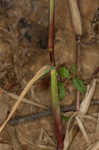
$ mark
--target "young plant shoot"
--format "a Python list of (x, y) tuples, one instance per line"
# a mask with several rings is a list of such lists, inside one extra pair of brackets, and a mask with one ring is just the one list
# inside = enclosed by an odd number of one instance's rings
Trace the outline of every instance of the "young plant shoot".
[[(52, 109), (54, 121), (56, 133), (56, 135), (58, 146), (58, 150), (62, 150), (63, 148), (62, 130), (61, 118), (60, 111), (60, 106), (58, 96), (57, 80), (56, 74), (56, 70), (55, 68), (51, 70), (51, 99)], [(51, 65), (54, 67), (55, 65), (54, 47), (54, 22), (55, 6), (55, 0), (50, 0), (49, 3), (49, 33), (48, 44), (48, 48), (50, 56)]]
[(62, 150), (63, 149), (63, 145), (62, 130), (61, 118), (60, 113), (60, 107), (58, 95), (57, 79), (56, 74), (56, 70), (54, 69), (52, 70), (51, 71), (51, 98), (52, 108), (54, 120), (55, 127), (56, 131), (56, 135), (58, 144), (58, 150)]

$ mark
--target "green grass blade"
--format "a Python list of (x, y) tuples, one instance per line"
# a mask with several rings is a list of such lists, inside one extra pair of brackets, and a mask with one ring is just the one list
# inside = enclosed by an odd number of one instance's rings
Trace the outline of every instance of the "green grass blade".
[(52, 70), (51, 71), (51, 98), (52, 108), (54, 121), (56, 132), (56, 136), (58, 144), (58, 149), (61, 150), (63, 149), (63, 145), (62, 130), (61, 118), (60, 111), (60, 106), (58, 96), (58, 89), (57, 85), (56, 70), (54, 69)]

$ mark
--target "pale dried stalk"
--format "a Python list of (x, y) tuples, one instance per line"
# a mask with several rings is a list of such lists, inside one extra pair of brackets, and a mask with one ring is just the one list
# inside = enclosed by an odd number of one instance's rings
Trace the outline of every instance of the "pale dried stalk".
[(76, 126), (73, 126), (68, 134), (68, 136), (66, 136), (64, 142), (64, 146), (63, 150), (68, 150), (69, 146), (70, 147), (72, 140), (76, 135), (78, 130), (78, 126), (74, 125)]
[[(75, 129), (77, 133), (78, 130), (76, 129), (74, 128), (73, 127), (69, 133), (69, 128), (71, 121), (73, 118), (74, 117), (76, 117), (78, 115), (79, 116), (81, 112), (82, 115), (85, 115), (87, 112), (91, 102), (91, 100), (95, 91), (96, 81), (96, 79), (93, 79), (92, 83), (89, 85), (91, 86), (89, 86), (84, 99), (81, 104), (80, 108), (80, 112), (79, 111), (77, 115), (77, 112), (73, 114), (73, 115), (68, 122), (65, 136), (64, 142), (64, 146), (63, 150), (68, 150), (69, 147), (73, 139), (73, 136), (71, 135), (74, 135)], [(74, 122), (73, 126), (77, 126), (77, 122)]]
[(43, 137), (44, 131), (44, 129), (42, 127), (40, 133), (37, 144), (41, 144), (41, 141)]
[(47, 150), (48, 149), (55, 150), (55, 147), (53, 147), (46, 145), (38, 145), (36, 146), (42, 149), (46, 149)]
[(73, 126), (72, 128), (69, 133), (70, 124), (73, 119), (77, 114), (79, 112), (75, 112), (71, 117), (68, 122), (65, 136), (64, 141), (64, 146), (63, 150), (67, 150), (68, 149), (70, 144), (72, 140), (74, 128)]
[(50, 137), (45, 129), (43, 129), (45, 134), (46, 134), (46, 138), (48, 139), (52, 146), (53, 145), (55, 148), (56, 146), (56, 145), (52, 138)]
[[(28, 98), (23, 98), (22, 102), (35, 106), (43, 109), (47, 109), (47, 106), (45, 106), (41, 104), (39, 104), (30, 100), (26, 99)], [(17, 100), (17, 99), (20, 97), (15, 94), (6, 92), (8, 93), (6, 94), (12, 98)]]
[(48, 135), (47, 131), (43, 128), (41, 128), (41, 132), (38, 140), (38, 145), (40, 145), (42, 141), (43, 140), (44, 140), (43, 136), (45, 135), (46, 140), (50, 143), (52, 144), (50, 145), (54, 145), (52, 146), (56, 147), (56, 145), (52, 138)]
[(89, 147), (85, 150), (99, 150), (99, 141), (94, 144), (92, 144), (94, 145)]
[(96, 128), (96, 133), (95, 133), (98, 140), (99, 138), (99, 114), (98, 112), (98, 116)]
[[(43, 109), (47, 109), (48, 107), (44, 105), (34, 102), (33, 101), (26, 98), (23, 98), (22, 102), (25, 103), (38, 107)], [(10, 93), (6, 91), (1, 88), (0, 87), (0, 91), (7, 95), (8, 96), (12, 98), (11, 100), (14, 99), (16, 100), (20, 97), (18, 95), (11, 93)]]
[(1, 126), (0, 129), (0, 133), (2, 131), (8, 122), (9, 121), (16, 110), (24, 97), (31, 87), (32, 85), (33, 84), (41, 77), (44, 72), (45, 71), (51, 67), (49, 66), (45, 66), (39, 70), (36, 74), (29, 82), (20, 95), (18, 99), (12, 108), (12, 109), (7, 118)]
[(98, 113), (92, 113), (91, 115), (94, 117), (98, 118)]
[[(76, 53), (74, 54), (76, 54), (75, 58), (76, 62), (75, 62), (77, 69), (77, 77), (80, 71), (80, 52), (81, 54), (80, 49), (81, 49), (80, 46), (80, 38), (82, 34), (82, 24), (81, 20), (80, 11), (78, 5), (78, 0), (69, 0), (69, 5), (72, 19), (72, 23), (74, 28), (75, 36), (77, 40), (75, 41), (77, 42), (76, 45)], [(76, 108), (78, 112), (80, 108), (79, 109), (80, 105), (80, 92), (78, 91), (76, 91), (76, 99), (77, 101)]]
[(91, 120), (95, 122), (97, 122), (97, 119), (95, 117), (88, 115), (82, 115), (81, 113), (80, 117), (83, 118)]
[(78, 0), (68, 0), (71, 13), (73, 26), (74, 26), (74, 30), (76, 35), (82, 35), (82, 25), (80, 13), (77, 3), (78, 3)]
[(95, 91), (96, 83), (96, 79), (93, 79), (92, 83), (90, 85), (87, 90), (85, 97), (82, 102), (80, 106), (80, 111), (82, 114), (86, 114), (90, 105), (91, 101), (92, 98)]
[(84, 127), (79, 117), (77, 115), (76, 120), (81, 131), (85, 139), (88, 144), (90, 143), (90, 141)]

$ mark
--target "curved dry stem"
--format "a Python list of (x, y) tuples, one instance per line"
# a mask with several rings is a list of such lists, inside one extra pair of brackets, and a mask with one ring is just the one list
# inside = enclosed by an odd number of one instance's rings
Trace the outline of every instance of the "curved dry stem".
[(20, 95), (18, 99), (12, 108), (12, 109), (7, 118), (1, 126), (0, 129), (0, 133), (2, 131), (8, 122), (11, 118), (14, 113), (23, 99), (24, 97), (27, 93), (31, 87), (43, 74), (47, 69), (50, 69), (50, 66), (45, 66), (39, 70), (36, 74), (29, 82)]

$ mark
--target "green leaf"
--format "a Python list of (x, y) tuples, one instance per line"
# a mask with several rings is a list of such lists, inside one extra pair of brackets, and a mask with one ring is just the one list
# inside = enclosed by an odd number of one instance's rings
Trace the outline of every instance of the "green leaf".
[(72, 67), (72, 73), (75, 74), (77, 70), (76, 68), (76, 64), (73, 64)]
[(64, 84), (62, 82), (58, 82), (58, 94), (59, 100), (62, 100), (63, 99), (65, 95), (65, 91)]
[(64, 67), (60, 67), (62, 68), (59, 68), (59, 75), (64, 78), (70, 78), (70, 74), (68, 69)]
[(70, 118), (71, 117), (63, 116), (62, 115), (62, 120), (68, 121)]
[(80, 80), (76, 77), (74, 77), (72, 81), (75, 88), (82, 93), (85, 92), (86, 88), (82, 80)]

